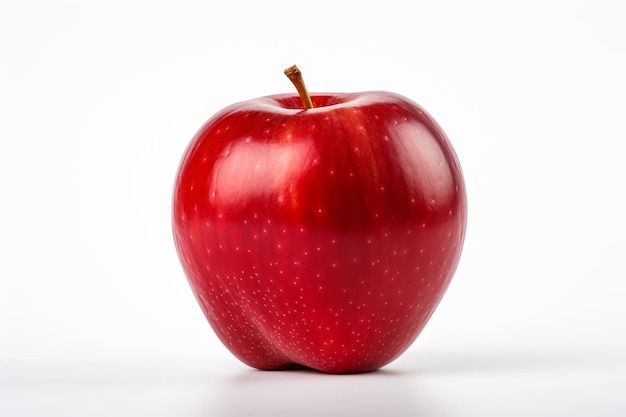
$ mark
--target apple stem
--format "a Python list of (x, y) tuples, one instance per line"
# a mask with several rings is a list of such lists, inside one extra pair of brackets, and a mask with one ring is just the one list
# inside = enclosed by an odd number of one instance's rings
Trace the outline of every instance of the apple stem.
[(310, 96), (307, 90), (303, 79), (302, 74), (295, 64), (284, 71), (285, 75), (288, 77), (295, 87), (302, 101), (302, 103), (305, 109), (312, 109), (313, 107), (312, 101)]

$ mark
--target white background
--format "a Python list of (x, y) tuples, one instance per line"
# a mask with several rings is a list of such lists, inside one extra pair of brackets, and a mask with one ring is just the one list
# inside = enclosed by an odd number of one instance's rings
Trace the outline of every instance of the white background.
[[(626, 293), (624, 168), (626, 101), (626, 8), (618, 1), (461, 2), (217, 1), (192, 2), (126, 1), (34, 1), (0, 1), (0, 415), (126, 416), (365, 415), (483, 416), (488, 415), (612, 416), (626, 414)], [(170, 227), (170, 200), (175, 169), (188, 142), (206, 118), (232, 102), (293, 90), (281, 70), (298, 63), (312, 91), (392, 90), (409, 97), (426, 107), (448, 133), (464, 168), (469, 196), (469, 224), (464, 254), (453, 283), (425, 331), (405, 355), (379, 373), (349, 376), (331, 376), (308, 372), (256, 372), (237, 362), (215, 338), (193, 298), (175, 254)]]

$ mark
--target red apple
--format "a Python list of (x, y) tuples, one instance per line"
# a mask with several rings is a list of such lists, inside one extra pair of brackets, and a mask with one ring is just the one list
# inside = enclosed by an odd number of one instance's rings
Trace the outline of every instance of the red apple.
[[(293, 80), (300, 93), (269, 96), (231, 105), (211, 118), (193, 138), (181, 162), (174, 189), (173, 208), (173, 230), (176, 248), (191, 287), (214, 332), (233, 354), (251, 367), (273, 371), (299, 365), (331, 373), (351, 373), (373, 370), (388, 364), (406, 350), (421, 332), (448, 287), (459, 260), (466, 228), (466, 191), (459, 161), (444, 132), (424, 109), (404, 97), (387, 92), (308, 94), (300, 78)], [(298, 77), (297, 67), (285, 72)]]

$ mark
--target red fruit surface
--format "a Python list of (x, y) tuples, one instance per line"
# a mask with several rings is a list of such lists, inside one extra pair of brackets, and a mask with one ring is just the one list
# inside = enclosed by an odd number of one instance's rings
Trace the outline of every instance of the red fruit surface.
[(466, 193), (460, 165), (452, 147), (442, 130), (420, 106), (401, 96), (383, 91), (348, 94), (311, 94), (314, 109), (302, 110), (300, 98), (294, 94), (264, 97), (230, 106), (211, 118), (193, 138), (181, 162), (175, 185), (173, 204), (173, 228), (176, 247), (193, 292), (214, 331), (229, 350), (243, 362), (255, 368), (271, 370), (300, 365), (331, 373), (363, 372), (380, 368), (399, 356), (417, 338), (448, 287), (459, 260), (466, 227)]

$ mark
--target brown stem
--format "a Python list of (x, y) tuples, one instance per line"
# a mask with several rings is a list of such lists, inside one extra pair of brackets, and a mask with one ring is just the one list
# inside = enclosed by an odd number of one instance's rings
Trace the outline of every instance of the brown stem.
[(309, 94), (307, 90), (303, 79), (302, 74), (295, 64), (284, 71), (285, 74), (290, 80), (296, 88), (305, 109), (312, 109), (313, 105)]

